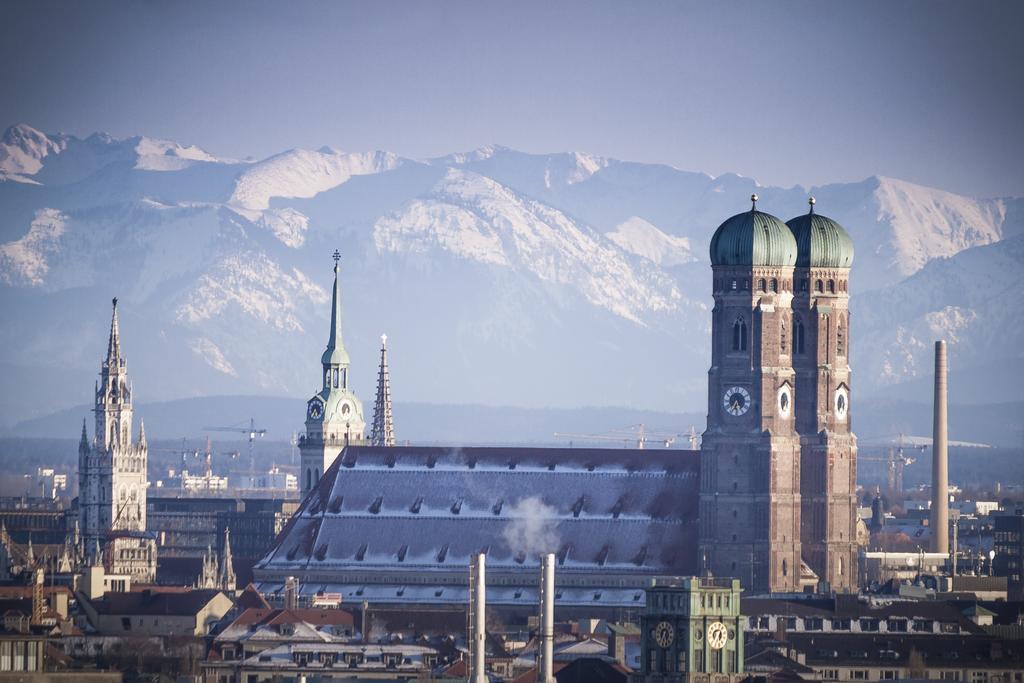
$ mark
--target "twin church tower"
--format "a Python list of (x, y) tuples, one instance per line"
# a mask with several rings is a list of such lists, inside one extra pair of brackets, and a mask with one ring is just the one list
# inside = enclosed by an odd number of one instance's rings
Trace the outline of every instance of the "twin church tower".
[(850, 428), (850, 394), (848, 285), (853, 256), (852, 239), (838, 223), (814, 212), (813, 197), (808, 214), (785, 222), (756, 209), (756, 194), (750, 211), (729, 218), (715, 232), (710, 246), (714, 299), (707, 429), (703, 436), (701, 459), (699, 550), (703, 569), (720, 576), (734, 576), (755, 590), (798, 591), (802, 581), (826, 580), (833, 590), (857, 590), (856, 538), (856, 440)]

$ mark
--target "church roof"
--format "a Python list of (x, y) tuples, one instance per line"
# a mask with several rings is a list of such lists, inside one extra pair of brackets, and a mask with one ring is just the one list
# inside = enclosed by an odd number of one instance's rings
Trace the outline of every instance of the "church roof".
[[(555, 552), (561, 572), (646, 576), (665, 573), (693, 573), (697, 570), (696, 553), (699, 455), (690, 451), (544, 448), (398, 447), (348, 446), (325, 473), (278, 538), (274, 548), (256, 566), (257, 580), (271, 582), (289, 575), (318, 577), (302, 584), (306, 590), (345, 584), (355, 574), (403, 572), (465, 575), (469, 556), (486, 551), (488, 573), (521, 574), (527, 582), (536, 583), (536, 556), (542, 552)], [(408, 597), (395, 591), (403, 588), (390, 584), (386, 590), (394, 598), (434, 600), (435, 594), (420, 596), (412, 585)], [(489, 601), (502, 600), (502, 592), (489, 589)], [(345, 599), (370, 598), (361, 593)]]
[(339, 275), (339, 267), (337, 261), (340, 256), (335, 251), (334, 281), (332, 299), (331, 326), (329, 340), (325, 351), (322, 357), (322, 365), (348, 365), (350, 360), (344, 345), (342, 336), (341, 301)]
[(807, 214), (792, 219), (786, 223), (796, 239), (797, 247), (797, 267), (833, 267), (851, 268), (854, 255), (853, 241), (845, 229), (837, 222), (827, 217), (813, 212), (814, 202), (813, 197), (810, 201), (811, 211)]
[[(781, 220), (770, 214), (753, 209), (731, 217), (721, 224), (712, 237), (710, 248), (711, 265), (763, 266), (794, 266), (797, 258), (797, 245), (792, 232)], [(756, 195), (752, 195), (752, 199), (756, 208)]]

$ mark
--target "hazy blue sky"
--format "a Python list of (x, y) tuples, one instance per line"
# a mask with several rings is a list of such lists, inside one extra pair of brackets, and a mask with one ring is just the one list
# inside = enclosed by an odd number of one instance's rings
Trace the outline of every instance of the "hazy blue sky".
[(4, 2), (0, 10), (0, 127), (22, 121), (48, 132), (143, 134), (194, 143), (222, 156), (261, 157), (293, 147), (381, 148), (421, 158), (496, 143), (534, 152), (577, 150), (713, 173), (735, 171), (768, 184), (817, 184), (883, 174), (974, 195), (1024, 195), (1024, 2), (733, 2), (727, 3), (477, 2), (336, 3), (176, 2)]

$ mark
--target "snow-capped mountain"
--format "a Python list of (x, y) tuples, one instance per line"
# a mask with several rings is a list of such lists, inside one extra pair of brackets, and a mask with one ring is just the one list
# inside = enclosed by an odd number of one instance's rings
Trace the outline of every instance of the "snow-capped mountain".
[(120, 296), (123, 338), (137, 390), (149, 400), (218, 394), (306, 395), (316, 387), (318, 357), (326, 340), (332, 250), (341, 249), (345, 335), (356, 390), (368, 399), (373, 391), (377, 336), (386, 331), (391, 339), (394, 390), (406, 401), (551, 406), (606, 405), (675, 411), (703, 409), (710, 328), (707, 245), (717, 224), (748, 207), (751, 191), (760, 194), (759, 207), (785, 220), (805, 210), (808, 193), (818, 196), (817, 209), (847, 226), (857, 248), (854, 272), (854, 366), (861, 395), (915, 381), (926, 372), (929, 335), (945, 335), (964, 366), (999, 363), (1019, 374), (1021, 359), (1009, 343), (989, 343), (999, 325), (1020, 331), (1022, 315), (1014, 299), (993, 305), (984, 293), (1009, 285), (1009, 271), (1021, 264), (1015, 236), (1024, 234), (1020, 200), (976, 200), (883, 177), (812, 189), (763, 187), (740, 175), (709, 175), (576, 153), (528, 154), (497, 146), (419, 162), (382, 151), (290, 150), (255, 163), (220, 159), (196, 147), (143, 137), (48, 135), (22, 124), (8, 129), (0, 144), (0, 298), (5, 310), (0, 368), (11, 383), (0, 399), (0, 422), (8, 423), (85, 401), (103, 350), (110, 296)]

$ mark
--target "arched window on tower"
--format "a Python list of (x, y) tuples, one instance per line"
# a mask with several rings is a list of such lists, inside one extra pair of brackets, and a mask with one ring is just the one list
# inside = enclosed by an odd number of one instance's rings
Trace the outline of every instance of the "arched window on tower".
[(738, 317), (734, 324), (733, 333), (733, 340), (732, 349), (735, 351), (745, 351), (747, 348), (747, 327), (743, 317)]
[(815, 291), (819, 293), (823, 292), (823, 281), (819, 279), (820, 280), (816, 280), (815, 285)]
[(758, 291), (761, 292), (765, 292), (766, 290), (766, 279), (762, 278), (758, 280)]
[(846, 351), (844, 323), (842, 316), (840, 317), (836, 334), (836, 351), (838, 356), (846, 356)]
[(784, 319), (781, 323), (780, 334), (780, 353), (785, 355), (788, 351), (788, 337), (786, 323)]
[(830, 279), (828, 282), (828, 291), (833, 294), (836, 292), (835, 283), (835, 281)]
[(778, 280), (774, 278), (773, 278), (770, 283), (770, 291), (773, 292), (777, 292), (778, 290)]
[(805, 353), (805, 329), (801, 317), (796, 317), (793, 326), (793, 349), (795, 353), (801, 355)]

